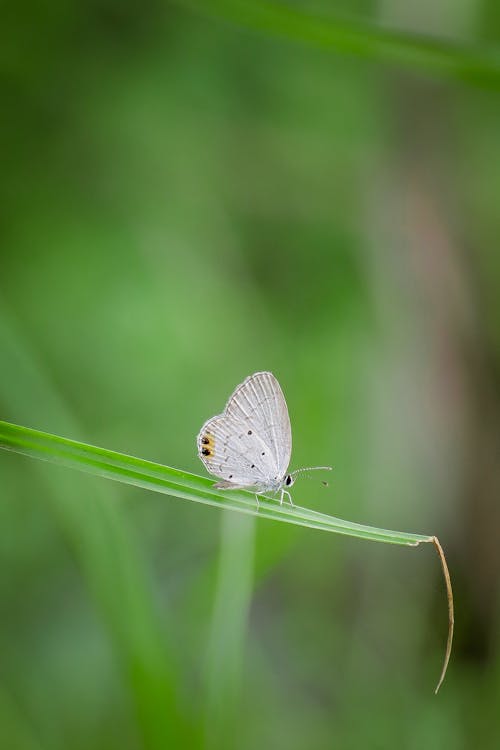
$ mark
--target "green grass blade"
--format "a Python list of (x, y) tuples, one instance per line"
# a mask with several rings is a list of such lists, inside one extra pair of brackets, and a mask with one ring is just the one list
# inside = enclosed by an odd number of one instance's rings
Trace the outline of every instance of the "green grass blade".
[(416, 546), (422, 543), (433, 543), (439, 555), (444, 575), (448, 599), (449, 629), (444, 665), (436, 690), (442, 685), (451, 652), (454, 624), (453, 599), (450, 577), (443, 551), (436, 536), (407, 533), (372, 527), (350, 522), (301, 507), (284, 505), (261, 498), (258, 510), (253, 495), (242, 491), (221, 492), (213, 488), (213, 480), (159, 464), (7, 422), (0, 420), (0, 448), (13, 451), (32, 457), (78, 469), (82, 471), (180, 498), (275, 520), (375, 541), (401, 545)]
[(259, 510), (253, 494), (242, 491), (222, 491), (214, 489), (213, 480), (159, 464), (36, 430), (0, 421), (0, 447), (33, 457), (84, 471), (89, 473), (176, 497), (275, 520), (370, 540), (395, 544), (415, 546), (423, 542), (432, 542), (433, 536), (422, 535), (376, 528), (346, 521), (332, 516), (297, 506), (282, 505), (261, 497)]
[(500, 55), (497, 49), (490, 47), (465, 45), (445, 39), (389, 29), (373, 24), (316, 15), (282, 3), (263, 2), (259, 0), (210, 0), (202, 2), (198, 0), (176, 0), (176, 4), (269, 34), (287, 38), (325, 49), (391, 64), (395, 64), (443, 76), (479, 83), (496, 89), (500, 88)]

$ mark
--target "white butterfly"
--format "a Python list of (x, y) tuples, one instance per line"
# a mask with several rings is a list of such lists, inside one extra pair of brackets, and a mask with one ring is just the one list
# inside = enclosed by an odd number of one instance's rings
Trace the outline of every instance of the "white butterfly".
[(320, 469), (331, 470), (331, 467), (311, 467), (288, 473), (292, 445), (291, 428), (286, 401), (277, 379), (269, 372), (258, 372), (248, 377), (235, 390), (228, 402), (223, 413), (210, 419), (202, 427), (197, 437), (198, 453), (208, 472), (220, 479), (214, 486), (220, 489), (253, 489), (260, 493), (265, 492), (280, 493), (280, 505), (286, 495), (293, 506), (288, 488), (292, 486), (299, 472)]

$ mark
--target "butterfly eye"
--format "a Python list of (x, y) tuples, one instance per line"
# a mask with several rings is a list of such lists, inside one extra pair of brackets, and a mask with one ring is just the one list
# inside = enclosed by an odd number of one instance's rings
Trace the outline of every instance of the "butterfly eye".
[(291, 485), (292, 485), (293, 481), (292, 477), (288, 474), (285, 479), (285, 484), (287, 487)]

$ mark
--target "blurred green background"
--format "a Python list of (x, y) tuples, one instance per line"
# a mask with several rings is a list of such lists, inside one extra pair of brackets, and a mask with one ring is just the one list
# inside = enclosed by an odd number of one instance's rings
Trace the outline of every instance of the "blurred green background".
[[(330, 463), (336, 468), (328, 490), (314, 477), (293, 487), (295, 503), (371, 525), (438, 535), (448, 556), (456, 597), (457, 635), (448, 676), (438, 697), (432, 693), (441, 667), (446, 635), (446, 599), (439, 565), (431, 547), (392, 547), (244, 517), (89, 477), (14, 455), (0, 454), (0, 746), (8, 750), (211, 748), (326, 748), (498, 748), (500, 735), (499, 398), (500, 75), (464, 83), (469, 67), (443, 77), (417, 57), (405, 68), (405, 41), (396, 52), (370, 52), (376, 26), (450, 39), (481, 54), (487, 43), (498, 66), (500, 15), (496, 0), (410, 4), (401, 0), (299, 3), (277, 6), (273, 29), (252, 29), (243, 2), (212, 3), (214, 16), (162, 2), (27, 3), (4, 8), (1, 32), (0, 416), (4, 419), (202, 473), (194, 439), (203, 421), (221, 410), (234, 387), (253, 371), (270, 368), (280, 380), (288, 401), (294, 436), (292, 467)], [(358, 55), (300, 42), (300, 22), (291, 41), (289, 11), (309, 9), (349, 47), (347, 22), (362, 23)]]

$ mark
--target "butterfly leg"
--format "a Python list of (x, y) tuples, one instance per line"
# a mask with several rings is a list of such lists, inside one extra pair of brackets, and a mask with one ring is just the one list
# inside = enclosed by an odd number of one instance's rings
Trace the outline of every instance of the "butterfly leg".
[(257, 493), (255, 493), (255, 497), (257, 506), (257, 510), (259, 510), (260, 506), (259, 499)]
[(287, 495), (288, 497), (289, 502), (292, 507), (294, 507), (290, 492), (282, 488), (281, 490), (280, 501), (280, 505), (283, 505), (284, 499), (284, 495)]

